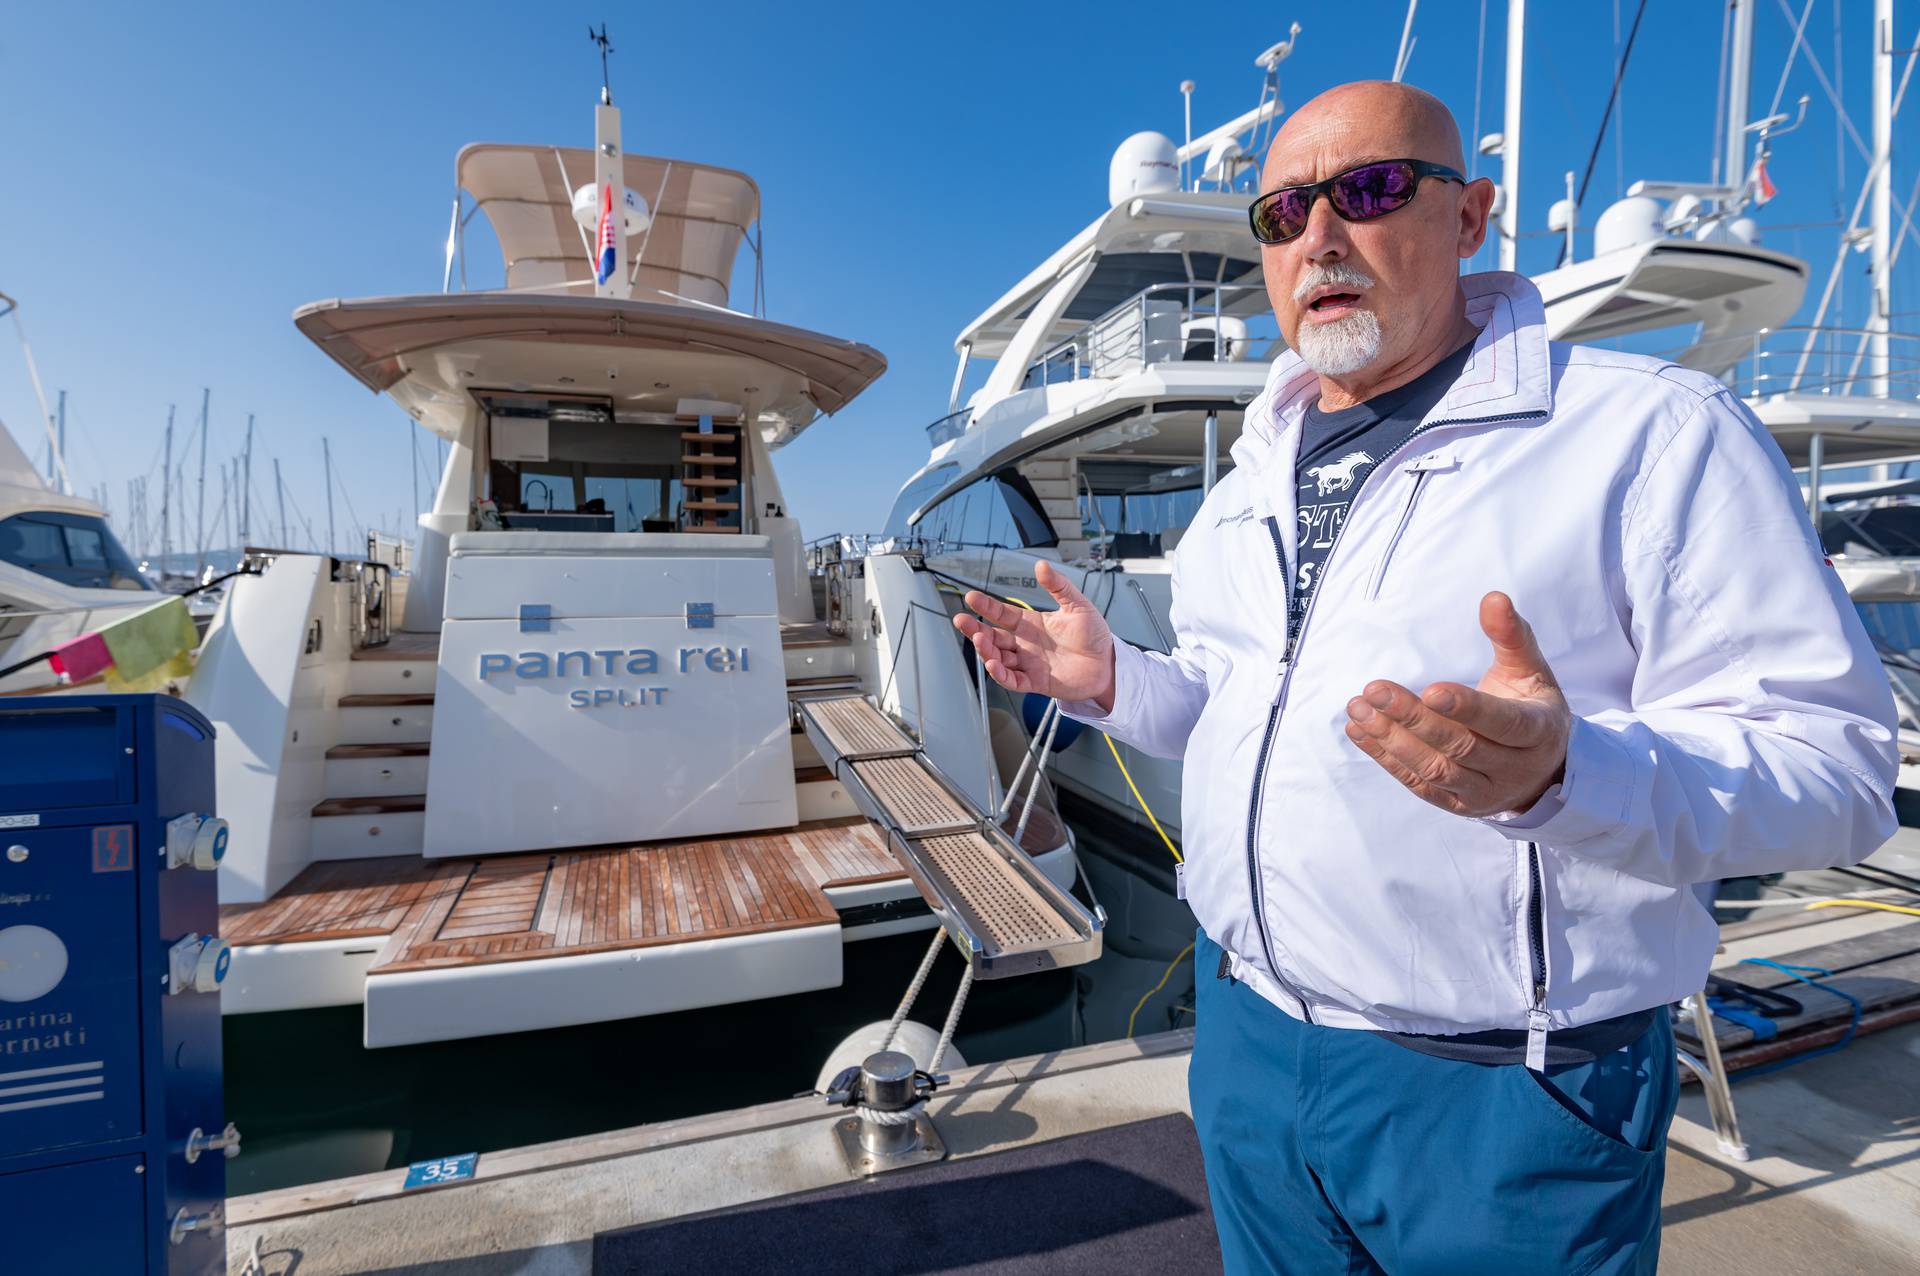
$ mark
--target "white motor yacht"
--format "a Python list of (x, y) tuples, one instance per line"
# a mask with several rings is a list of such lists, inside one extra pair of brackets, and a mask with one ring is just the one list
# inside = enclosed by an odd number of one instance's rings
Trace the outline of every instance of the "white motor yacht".
[[(0, 671), (18, 665), (158, 600), (160, 596), (118, 540), (98, 504), (54, 489), (37, 473), (7, 430), (0, 426)], [(64, 689), (45, 663), (35, 662), (10, 673), (0, 673), (0, 695), (35, 694)]]
[[(835, 633), (821, 622), (773, 459), (823, 415), (839, 410), (884, 372), (872, 347), (777, 323), (759, 313), (758, 187), (744, 172), (622, 151), (618, 110), (602, 96), (593, 149), (478, 143), (460, 151), (446, 279), (465, 278), (465, 228), (484, 214), (504, 257), (500, 289), (315, 302), (295, 312), (297, 327), (368, 390), (386, 394), (450, 446), (431, 512), (422, 516), (403, 615), (387, 616), (384, 566), (290, 553), (261, 554), (231, 586), (202, 649), (188, 697), (217, 725), (220, 805), (233, 830), (221, 869), (222, 933), (234, 952), (222, 999), (225, 1014), (363, 1004), (366, 1046), (388, 1046), (648, 1015), (837, 987), (862, 938), (943, 924), (982, 979), (1092, 959), (1104, 919), (1073, 899), (1074, 850), (1057, 818), (1008, 809), (986, 719), (969, 697), (903, 705), (902, 687), (959, 666), (951, 642), (917, 648), (910, 612), (939, 600), (875, 579), (869, 626)], [(753, 248), (754, 311), (733, 308), (729, 277), (743, 241)]]

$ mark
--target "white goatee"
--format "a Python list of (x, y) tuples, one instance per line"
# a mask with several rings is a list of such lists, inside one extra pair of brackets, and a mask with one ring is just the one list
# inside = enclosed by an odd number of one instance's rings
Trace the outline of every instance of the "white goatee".
[[(1295, 349), (1307, 366), (1318, 374), (1336, 376), (1349, 374), (1364, 368), (1379, 356), (1382, 334), (1378, 316), (1370, 310), (1361, 309), (1330, 323), (1317, 323), (1303, 318), (1296, 335)], [(1295, 299), (1303, 302), (1314, 289), (1327, 285), (1360, 293), (1372, 288), (1374, 280), (1343, 261), (1324, 265), (1309, 265), (1294, 291)]]

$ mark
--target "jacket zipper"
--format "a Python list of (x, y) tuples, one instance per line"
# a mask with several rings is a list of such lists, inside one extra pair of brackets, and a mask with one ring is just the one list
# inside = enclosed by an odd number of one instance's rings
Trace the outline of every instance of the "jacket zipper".
[(1376, 600), (1388, 566), (1408, 526), (1430, 470), (1423, 469), (1414, 472), (1412, 490), (1392, 537), (1369, 584), (1367, 595), (1369, 601)]
[[(1279, 671), (1281, 680), (1270, 705), (1257, 762), (1247, 824), (1247, 863), (1255, 922), (1270, 973), (1300, 1003), (1304, 1019), (1313, 1023), (1311, 1009), (1303, 996), (1285, 982), (1275, 958), (1264, 914), (1264, 902), (1258, 867), (1257, 832), (1272, 744), (1291, 679), (1297, 651), (1343, 535), (1338, 533), (1321, 565), (1320, 586), (1315, 588), (1304, 613), (1296, 617), (1291, 605), (1292, 582), (1287, 569), (1283, 542), (1275, 517), (1265, 519), (1274, 544), (1284, 597), (1288, 604), (1288, 632)], [(1546, 412), (1525, 412), (1431, 422), (1416, 429), (1364, 480), (1348, 506), (1347, 520), (1342, 520), (1342, 534), (1353, 509), (1375, 476), (1391, 467), (1415, 440), (1437, 429), (1541, 418)], [(1544, 1009), (1536, 1012), (1544, 1023)], [(1544, 1027), (1540, 1033), (1544, 1050)]]
[[(1282, 975), (1273, 950), (1264, 914), (1263, 892), (1258, 869), (1257, 836), (1260, 795), (1279, 716), (1291, 675), (1290, 658), (1297, 632), (1290, 618), (1285, 657), (1281, 662), (1279, 683), (1270, 705), (1262, 741), (1257, 757), (1254, 797), (1248, 812), (1246, 847), (1247, 863), (1254, 918), (1269, 971), (1300, 1005), (1302, 1017), (1308, 1022), (1313, 1022), (1312, 1011), (1305, 998), (1289, 985)], [(1283, 585), (1290, 599), (1291, 585), (1286, 566), (1283, 543), (1275, 518), (1269, 517), (1265, 521), (1273, 541)]]
[(1529, 948), (1532, 999), (1528, 1014), (1526, 1066), (1537, 1072), (1545, 1071), (1545, 1050), (1548, 1022), (1546, 1005), (1548, 976), (1546, 965), (1542, 869), (1538, 843), (1524, 843), (1527, 855), (1528, 883), (1526, 917)]

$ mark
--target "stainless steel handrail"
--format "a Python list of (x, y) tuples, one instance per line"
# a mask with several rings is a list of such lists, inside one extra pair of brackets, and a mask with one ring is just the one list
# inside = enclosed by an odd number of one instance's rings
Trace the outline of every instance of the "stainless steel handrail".
[[(1179, 323), (1211, 319), (1215, 321), (1212, 362), (1227, 362), (1227, 342), (1222, 338), (1218, 321), (1224, 317), (1245, 319), (1247, 315), (1230, 315), (1226, 308), (1242, 297), (1266, 298), (1265, 284), (1191, 281), (1149, 285), (1055, 344), (1029, 365), (1023, 382), (1040, 384), (1076, 380), (1088, 375), (1098, 375), (1102, 367), (1137, 358), (1142, 366), (1183, 360), (1188, 338), (1177, 336), (1172, 352), (1156, 353), (1149, 326), (1149, 304), (1171, 296), (1181, 300), (1173, 319)], [(1064, 363), (1066, 376), (1048, 376), (1049, 366)], [(1268, 339), (1268, 356), (1278, 338)], [(1253, 314), (1272, 313), (1264, 308)], [(1131, 322), (1123, 322), (1132, 310)]]
[[(1759, 397), (1785, 393), (1910, 398), (1920, 397), (1920, 334), (1831, 325), (1789, 325), (1760, 329), (1746, 338), (1747, 352), (1725, 372), (1723, 379), (1742, 396)], [(1870, 354), (1875, 337), (1884, 338), (1887, 346), (1885, 371), (1874, 368)]]

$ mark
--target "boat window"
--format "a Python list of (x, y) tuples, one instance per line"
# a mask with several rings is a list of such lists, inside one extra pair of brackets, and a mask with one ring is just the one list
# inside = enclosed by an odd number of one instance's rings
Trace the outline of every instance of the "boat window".
[(912, 515), (922, 509), (933, 496), (958, 476), (959, 468), (958, 464), (944, 464), (910, 481), (901, 491), (885, 524), (883, 535), (898, 538), (910, 535)]
[(1005, 471), (973, 482), (928, 510), (912, 527), (913, 536), (922, 541), (949, 545), (1029, 549), (1056, 545), (1057, 538), (1028, 482), (1015, 471)]
[(1157, 555), (1167, 547), (1162, 533), (1186, 529), (1204, 500), (1202, 465), (1186, 463), (1083, 459), (1079, 465), (1083, 488), (1079, 500), (1084, 535), (1092, 541), (1110, 544), (1113, 556), (1140, 557)]
[(144, 590), (153, 588), (99, 516), (62, 512), (42, 511), (0, 519), (0, 560), (71, 586), (86, 588)]
[[(667, 532), (679, 528), (678, 513), (686, 499), (713, 499), (712, 491), (698, 497), (685, 492), (680, 481), (682, 448), (678, 426), (567, 418), (557, 410), (528, 430), (508, 431), (500, 423), (514, 419), (496, 417), (488, 487), (506, 527), (530, 530), (606, 532)], [(728, 511), (725, 520), (737, 523), (738, 511)], [(731, 488), (722, 494), (726, 500), (738, 499)]]

